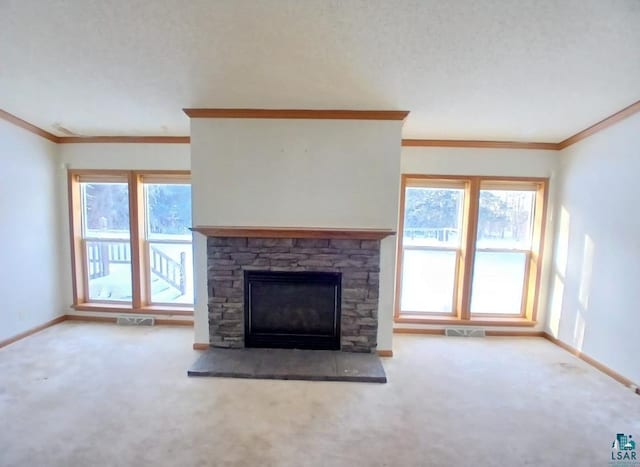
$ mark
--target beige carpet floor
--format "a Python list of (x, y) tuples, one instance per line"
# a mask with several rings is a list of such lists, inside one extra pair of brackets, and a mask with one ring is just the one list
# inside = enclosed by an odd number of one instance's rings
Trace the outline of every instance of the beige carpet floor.
[(618, 431), (631, 434), (640, 441), (640, 397), (547, 341), (537, 338), (457, 338), (395, 335), (394, 344), (395, 357), (383, 361), (390, 382), (386, 384), (187, 378), (186, 370), (199, 354), (191, 349), (192, 329), (176, 327), (119, 327), (108, 324), (65, 322), (0, 350), (0, 466), (502, 466), (606, 466), (611, 461), (611, 445)]

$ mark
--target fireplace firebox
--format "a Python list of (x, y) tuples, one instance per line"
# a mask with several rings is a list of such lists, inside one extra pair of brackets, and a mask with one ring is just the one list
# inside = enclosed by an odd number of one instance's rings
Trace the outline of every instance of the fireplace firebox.
[(248, 270), (244, 272), (245, 347), (297, 348), (340, 350), (341, 272), (306, 272), (260, 271)]

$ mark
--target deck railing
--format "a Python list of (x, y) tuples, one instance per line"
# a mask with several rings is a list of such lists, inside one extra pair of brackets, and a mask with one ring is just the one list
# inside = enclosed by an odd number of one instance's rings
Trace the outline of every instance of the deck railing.
[[(131, 262), (131, 253), (130, 242), (112, 239), (93, 239), (85, 240), (86, 245), (89, 279), (95, 279), (110, 275), (110, 264), (127, 264)], [(184, 296), (186, 290), (186, 252), (180, 252), (179, 261), (177, 261), (154, 246), (149, 245), (149, 262), (151, 271), (175, 288)]]
[(186, 291), (186, 252), (179, 252), (179, 262), (175, 260), (160, 250), (150, 245), (149, 251), (150, 253), (150, 265), (151, 271), (159, 276), (171, 285), (180, 291), (181, 295), (184, 295)]

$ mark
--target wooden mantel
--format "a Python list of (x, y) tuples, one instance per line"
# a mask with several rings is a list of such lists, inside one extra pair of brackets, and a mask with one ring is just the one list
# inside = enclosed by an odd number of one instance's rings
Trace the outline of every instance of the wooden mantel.
[(260, 109), (238, 108), (186, 108), (182, 110), (191, 118), (241, 118), (264, 119), (320, 119), (343, 120), (404, 120), (410, 111), (396, 110), (342, 110), (320, 109)]
[(396, 231), (389, 229), (340, 228), (287, 227), (240, 227), (236, 226), (232, 227), (218, 226), (193, 226), (191, 230), (207, 236), (224, 237), (276, 238), (307, 238), (330, 239), (350, 239), (373, 240), (380, 240), (388, 236), (395, 235)]

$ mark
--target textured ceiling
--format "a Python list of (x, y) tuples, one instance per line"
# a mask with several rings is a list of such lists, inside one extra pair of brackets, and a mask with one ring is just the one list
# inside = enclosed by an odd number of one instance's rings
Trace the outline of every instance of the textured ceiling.
[(0, 0), (0, 108), (58, 135), (68, 135), (60, 127), (81, 135), (188, 135), (190, 122), (180, 109), (188, 107), (399, 109), (412, 111), (404, 126), (404, 138), (481, 139), (559, 141), (640, 99), (640, 0), (457, 0), (224, 0)]

